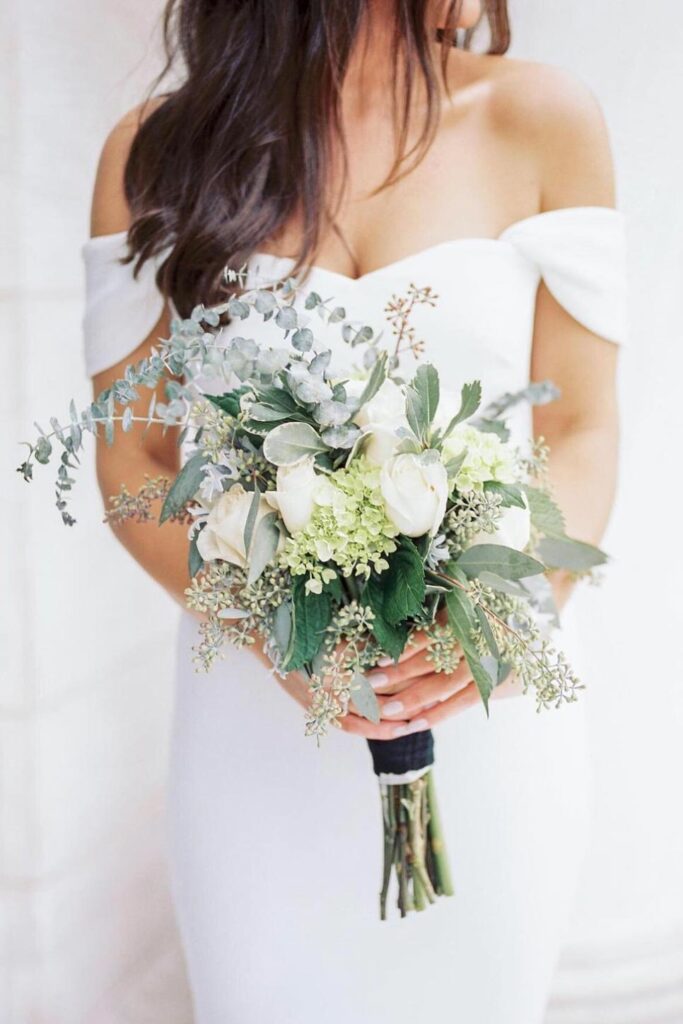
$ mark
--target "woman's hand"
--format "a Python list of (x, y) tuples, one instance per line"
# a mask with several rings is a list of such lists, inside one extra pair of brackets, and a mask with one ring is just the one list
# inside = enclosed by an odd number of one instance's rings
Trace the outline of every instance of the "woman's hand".
[[(433, 664), (428, 658), (428, 639), (424, 633), (418, 632), (414, 636), (398, 662), (378, 669), (368, 676), (380, 699), (382, 725), (387, 721), (391, 722), (393, 731), (389, 739), (429, 729), (451, 716), (482, 702), (470, 669), (464, 657), (453, 673), (435, 672)], [(521, 687), (512, 676), (493, 690), (492, 699), (507, 698), (521, 693)]]
[[(339, 720), (340, 727), (345, 732), (363, 737), (367, 739), (375, 739), (386, 740), (394, 738), (395, 730), (398, 724), (407, 725), (407, 721), (395, 720), (375, 724), (354, 712), (351, 706), (348, 713)], [(311, 706), (311, 696), (308, 679), (301, 672), (290, 672), (283, 678), (276, 675), (275, 677), (282, 688), (298, 703), (306, 710)]]

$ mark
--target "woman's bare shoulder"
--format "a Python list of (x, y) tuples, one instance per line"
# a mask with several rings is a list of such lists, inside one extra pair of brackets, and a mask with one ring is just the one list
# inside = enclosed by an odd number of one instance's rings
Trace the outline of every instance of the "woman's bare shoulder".
[(471, 59), (472, 73), (482, 88), (485, 112), (491, 129), (498, 137), (507, 140), (511, 148), (522, 153), (537, 170), (543, 208), (570, 205), (614, 205), (613, 165), (607, 129), (602, 109), (591, 89), (577, 76), (559, 67), (502, 56), (480, 56)]
[(127, 230), (130, 224), (130, 213), (124, 190), (124, 172), (132, 144), (140, 127), (149, 116), (165, 102), (166, 97), (154, 97), (130, 110), (116, 123), (107, 136), (99, 158), (91, 210), (91, 235), (95, 236), (115, 233)]

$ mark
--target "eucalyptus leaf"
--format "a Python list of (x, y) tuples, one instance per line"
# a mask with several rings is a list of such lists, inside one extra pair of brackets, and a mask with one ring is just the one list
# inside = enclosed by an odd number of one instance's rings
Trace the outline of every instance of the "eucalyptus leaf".
[(298, 322), (298, 318), (296, 310), (293, 306), (289, 305), (280, 308), (275, 318), (275, 322), (277, 326), (286, 331), (297, 329)]
[(296, 330), (291, 339), (292, 345), (297, 351), (303, 352), (307, 352), (312, 348), (314, 341), (314, 336), (312, 331), (308, 328), (301, 328)]

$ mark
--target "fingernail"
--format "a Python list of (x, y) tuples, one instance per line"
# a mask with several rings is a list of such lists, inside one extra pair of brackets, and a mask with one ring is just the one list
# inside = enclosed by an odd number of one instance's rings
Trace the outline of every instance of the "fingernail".
[(378, 659), (377, 664), (380, 667), (388, 667), (394, 664), (394, 659), (389, 656), (384, 656)]
[(388, 684), (389, 682), (389, 677), (386, 673), (374, 672), (367, 676), (373, 688), (379, 688)]
[(427, 719), (421, 718), (423, 719), (417, 719), (406, 726), (406, 734), (411, 734), (416, 732), (423, 731), (429, 728), (429, 723)]
[(404, 706), (401, 701), (396, 700), (389, 702), (383, 706), (383, 714), (387, 716), (394, 716), (403, 712)]
[(406, 735), (408, 731), (408, 726), (398, 726), (394, 731), (393, 736), (397, 738)]

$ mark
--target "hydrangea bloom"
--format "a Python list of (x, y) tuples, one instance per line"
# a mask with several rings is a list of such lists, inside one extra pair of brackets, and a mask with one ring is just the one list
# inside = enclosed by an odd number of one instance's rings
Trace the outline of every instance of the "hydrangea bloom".
[(514, 482), (518, 475), (517, 457), (513, 448), (509, 444), (504, 444), (495, 433), (481, 431), (471, 426), (465, 424), (458, 427), (445, 443), (444, 448), (448, 458), (458, 457), (465, 448), (467, 452), (464, 462), (455, 479), (455, 486), (461, 491), (480, 489), (487, 479), (509, 484)]
[(397, 531), (386, 513), (379, 485), (380, 471), (362, 456), (355, 459), (348, 467), (337, 470), (332, 477), (322, 478), (316, 487), (314, 509), (308, 526), (287, 541), (280, 561), (295, 575), (309, 574), (308, 591), (320, 593), (324, 584), (336, 577), (335, 569), (326, 563), (333, 563), (345, 577), (356, 576), (368, 577), (372, 570), (380, 572), (388, 568), (386, 556), (396, 550), (395, 538)]

